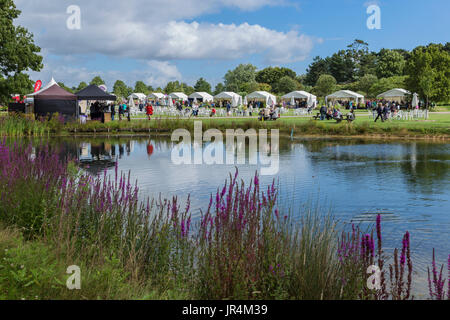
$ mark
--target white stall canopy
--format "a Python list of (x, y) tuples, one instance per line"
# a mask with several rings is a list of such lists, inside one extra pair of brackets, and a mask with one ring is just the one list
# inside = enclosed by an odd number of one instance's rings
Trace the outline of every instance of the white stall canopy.
[(276, 97), (273, 95), (265, 91), (256, 91), (246, 96), (247, 100), (253, 100), (251, 99), (257, 100), (261, 100), (265, 101), (266, 105), (268, 105), (270, 101), (270, 103), (276, 104)]
[(161, 100), (165, 98), (165, 94), (157, 92), (149, 94), (148, 99), (153, 100)]
[(196, 100), (202, 99), (203, 102), (212, 102), (214, 100), (213, 96), (205, 92), (196, 92), (192, 94), (187, 98), (192, 99), (198, 99)]
[(311, 95), (314, 101), (318, 99), (317, 98), (316, 96), (304, 91), (294, 91), (282, 96), (283, 101), (284, 100), (291, 100), (292, 98), (297, 99), (304, 99), (308, 100)]
[(377, 98), (382, 98), (386, 99), (393, 98), (403, 98), (407, 96), (412, 94), (408, 91), (404, 89), (398, 88), (396, 88), (385, 92), (378, 95)]
[(181, 92), (176, 92), (169, 94), (169, 97), (173, 99), (179, 100), (186, 101), (188, 100), (188, 96), (185, 94)]
[(326, 101), (328, 102), (330, 100), (349, 99), (354, 99), (357, 103), (359, 102), (363, 103), (364, 101), (364, 96), (355, 92), (348, 90), (340, 90), (326, 97)]
[(140, 101), (145, 101), (146, 97), (146, 95), (142, 93), (133, 93), (127, 98), (130, 99), (136, 99)]

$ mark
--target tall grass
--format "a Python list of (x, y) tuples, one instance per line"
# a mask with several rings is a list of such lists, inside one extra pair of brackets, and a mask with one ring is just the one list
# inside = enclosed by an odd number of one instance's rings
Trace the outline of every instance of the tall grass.
[[(412, 265), (408, 232), (404, 236), (401, 251), (395, 250), (393, 262), (388, 268), (382, 247), (381, 216), (377, 218), (375, 239), (373, 232), (365, 235), (356, 226), (349, 232), (338, 233), (337, 225), (330, 216), (322, 216), (317, 210), (306, 209), (299, 222), (292, 221), (289, 215), (280, 211), (277, 205), (278, 190), (275, 184), (262, 187), (256, 174), (248, 184), (238, 178), (238, 171), (210, 198), (209, 204), (198, 221), (192, 221), (189, 197), (186, 207), (181, 207), (177, 198), (140, 201), (138, 197), (138, 187), (130, 181), (130, 175), (119, 173), (117, 166), (112, 176), (93, 177), (79, 170), (76, 163), (70, 159), (62, 159), (45, 145), (35, 148), (20, 144), (7, 145), (4, 141), (0, 145), (0, 223), (9, 228), (16, 228), (24, 237), (16, 247), (24, 248), (0, 253), (0, 291), (9, 293), (5, 297), (16, 299), (31, 292), (39, 297), (54, 298), (93, 299), (97, 298), (112, 299), (123, 297), (205, 299), (411, 299)], [(64, 288), (63, 275), (66, 267), (73, 264), (81, 266), (87, 278), (83, 290), (69, 293)], [(371, 290), (367, 287), (367, 267), (376, 263), (381, 269), (381, 291)], [(430, 287), (431, 298), (444, 298), (444, 278), (433, 266), (433, 279), (435, 294)], [(37, 253), (47, 257), (41, 266), (34, 257)], [(22, 269), (17, 267), (18, 261), (28, 261)], [(35, 272), (40, 268), (45, 271), (41, 276)], [(2, 231), (0, 235), (0, 248), (4, 246), (2, 238)]]
[(315, 135), (348, 136), (373, 135), (406, 136), (450, 136), (450, 129), (446, 121), (439, 121), (435, 123), (406, 122), (398, 123), (385, 123), (381, 124), (365, 121), (356, 121), (352, 123), (339, 123), (290, 118), (283, 118), (277, 121), (267, 121), (263, 122), (256, 119), (232, 119), (220, 118), (212, 119), (154, 118), (150, 121), (146, 120), (124, 121), (117, 121), (106, 123), (91, 121), (85, 124), (81, 124), (75, 121), (64, 123), (57, 116), (53, 116), (50, 121), (44, 120), (35, 120), (19, 115), (8, 115), (0, 119), (0, 136), (40, 136), (52, 134), (57, 135), (88, 134), (119, 134), (123, 133), (132, 134), (169, 134), (178, 129), (186, 129), (190, 132), (194, 132), (194, 120), (202, 122), (204, 131), (212, 128), (224, 131), (231, 128), (247, 130), (252, 129), (278, 129), (282, 135)]

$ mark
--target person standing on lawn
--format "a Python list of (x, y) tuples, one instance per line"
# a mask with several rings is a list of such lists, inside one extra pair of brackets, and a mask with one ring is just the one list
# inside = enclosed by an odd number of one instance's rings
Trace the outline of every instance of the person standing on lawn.
[(375, 121), (376, 123), (378, 119), (381, 118), (381, 121), (384, 122), (383, 113), (383, 108), (381, 103), (379, 103), (377, 109), (376, 108), (377, 113), (377, 117), (376, 117)]
[(146, 113), (148, 117), (148, 120), (151, 120), (151, 116), (153, 115), (153, 108), (151, 104), (149, 102), (146, 107)]

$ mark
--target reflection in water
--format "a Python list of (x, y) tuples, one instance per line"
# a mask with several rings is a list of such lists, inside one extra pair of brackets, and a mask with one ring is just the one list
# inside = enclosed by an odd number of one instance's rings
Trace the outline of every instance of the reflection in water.
[[(403, 233), (408, 230), (411, 234), (415, 271), (420, 273), (419, 278), (425, 280), (424, 272), (431, 259), (432, 248), (436, 247), (438, 260), (444, 262), (450, 251), (450, 144), (419, 142), (370, 142), (355, 139), (338, 141), (322, 140), (306, 140), (299, 142), (281, 140), (279, 145), (280, 171), (276, 176), (261, 177), (261, 184), (270, 184), (274, 178), (280, 183), (280, 207), (292, 210), (294, 215), (298, 215), (305, 204), (315, 203), (324, 211), (330, 210), (337, 219), (347, 224), (356, 223), (366, 227), (373, 224), (378, 213), (382, 214), (386, 254), (401, 245)], [(142, 197), (152, 197), (177, 195), (184, 200), (190, 192), (194, 215), (198, 216), (200, 208), (205, 208), (210, 196), (223, 184), (229, 173), (235, 171), (235, 165), (175, 165), (171, 160), (171, 152), (176, 144), (167, 139), (132, 138), (96, 139), (54, 139), (50, 142), (59, 148), (62, 154), (78, 157), (89, 172), (97, 175), (106, 169), (111, 171), (117, 161), (120, 170), (131, 173), (132, 179), (137, 179)], [(247, 181), (262, 167), (248, 163), (255, 157), (260, 157), (258, 151), (251, 152), (246, 148), (244, 165), (237, 165), (241, 178)], [(236, 145), (242, 150), (246, 145)], [(426, 288), (423, 281), (420, 288)]]

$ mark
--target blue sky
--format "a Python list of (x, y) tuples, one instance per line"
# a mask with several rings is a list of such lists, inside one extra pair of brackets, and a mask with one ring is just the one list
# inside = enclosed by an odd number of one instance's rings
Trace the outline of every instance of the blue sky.
[[(334, 1), (330, 0), (210, 0), (167, 0), (129, 0), (127, 6), (117, 0), (108, 2), (80, 0), (82, 30), (70, 31), (64, 26), (68, 15), (64, 10), (74, 1), (56, 0), (44, 0), (40, 2), (17, 0), (17, 5), (23, 12), (19, 22), (35, 34), (36, 41), (43, 49), (46, 67), (41, 73), (32, 73), (33, 78), (48, 81), (51, 76), (71, 86), (83, 81), (89, 82), (95, 74), (101, 75), (110, 87), (119, 78), (131, 86), (137, 80), (143, 80), (156, 87), (164, 85), (167, 81), (180, 80), (192, 85), (200, 77), (204, 77), (214, 85), (221, 81), (224, 74), (241, 63), (251, 63), (262, 69), (270, 65), (287, 66), (300, 74), (304, 73), (314, 57), (318, 55), (324, 57), (344, 48), (355, 39), (361, 39), (369, 43), (371, 50), (376, 51), (382, 48), (401, 48), (410, 50), (417, 46), (435, 42), (450, 42), (450, 20), (448, 16), (450, 9), (450, 0), (381, 0), (377, 1), (349, 0)], [(366, 12), (367, 5), (377, 4), (381, 10), (381, 30), (369, 30), (365, 24), (369, 16)], [(98, 15), (99, 2), (105, 9)]]

